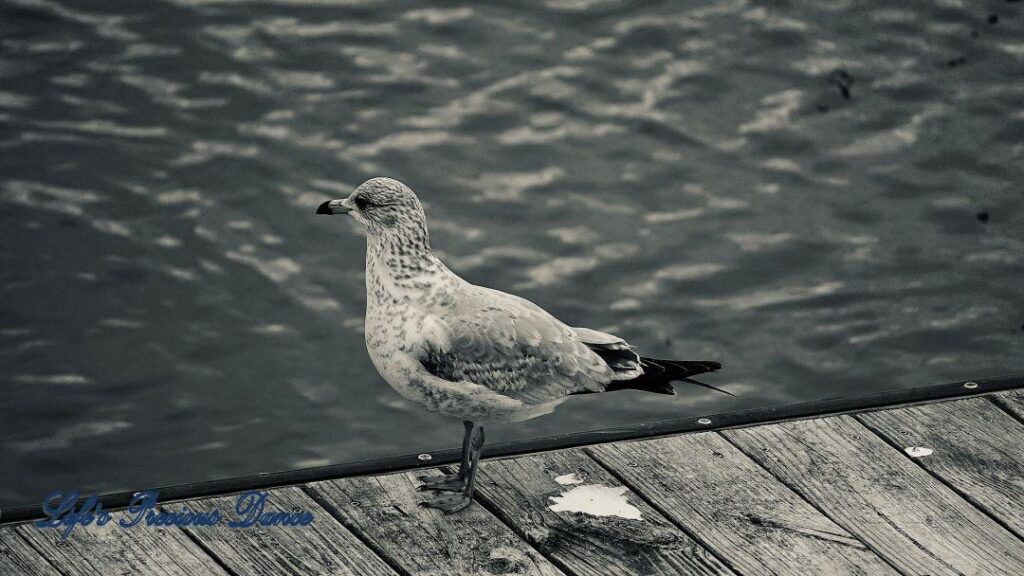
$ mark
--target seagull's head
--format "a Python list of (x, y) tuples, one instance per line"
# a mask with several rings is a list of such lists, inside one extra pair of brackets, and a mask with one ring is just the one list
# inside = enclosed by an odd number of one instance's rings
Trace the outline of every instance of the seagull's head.
[(355, 189), (347, 198), (323, 202), (317, 209), (317, 214), (348, 214), (364, 225), (370, 234), (382, 234), (390, 232), (416, 231), (425, 230), (425, 217), (423, 209), (416, 195), (408, 186), (397, 180), (385, 177), (378, 177), (366, 181)]

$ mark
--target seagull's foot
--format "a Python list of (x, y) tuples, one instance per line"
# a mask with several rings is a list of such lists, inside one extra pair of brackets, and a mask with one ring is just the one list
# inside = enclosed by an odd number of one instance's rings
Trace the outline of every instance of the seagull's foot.
[(419, 491), (441, 491), (460, 492), (465, 489), (466, 480), (457, 474), (447, 474), (442, 476), (424, 475), (418, 477), (419, 481), (424, 483), (416, 488)]
[(455, 513), (469, 507), (472, 502), (472, 498), (461, 492), (457, 493), (449, 494), (437, 497), (437, 498), (420, 503), (420, 506), (430, 508), (438, 509), (447, 514)]

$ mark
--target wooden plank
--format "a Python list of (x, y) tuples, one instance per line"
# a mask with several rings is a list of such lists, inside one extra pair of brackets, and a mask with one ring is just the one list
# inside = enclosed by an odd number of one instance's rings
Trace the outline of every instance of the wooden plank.
[(1024, 574), (1024, 544), (1012, 534), (890, 446), (850, 416), (838, 416), (814, 420), (790, 422), (722, 432), (745, 452), (901, 570), (913, 574)]
[[(913, 459), (916, 463), (943, 480), (978, 506), (1010, 528), (1020, 537), (1024, 535), (1024, 426), (984, 397), (950, 402), (943, 402), (858, 415), (857, 419), (893, 444), (902, 448), (923, 448), (931, 451)], [(921, 454), (921, 450), (911, 452)]]
[(411, 574), (447, 575), (458, 576), (469, 575), (518, 574), (544, 576), (561, 576), (562, 572), (545, 559), (478, 503), (456, 514), (444, 515), (439, 511), (418, 506), (431, 494), (416, 492), (417, 474), (440, 475), (437, 470), (414, 473), (403, 473), (372, 477), (359, 477), (313, 483), (306, 486), (314, 498), (352, 530), (357, 532), (394, 565)]
[(150, 527), (143, 523), (130, 529), (125, 529), (116, 524), (125, 517), (124, 513), (114, 512), (110, 523), (104, 526), (77, 526), (65, 541), (60, 540), (59, 529), (42, 529), (30, 524), (21, 524), (15, 529), (61, 573), (69, 576), (84, 575), (141, 574), (166, 576), (227, 575), (225, 571), (181, 530), (175, 527)]
[(1014, 415), (1019, 420), (1024, 421), (1024, 390), (1017, 389), (993, 394), (988, 397), (1001, 406), (1007, 411)]
[[(269, 491), (266, 503), (266, 512), (290, 512), (296, 510), (305, 510), (314, 513), (314, 521), (307, 526), (256, 526), (234, 529), (227, 526), (227, 519), (239, 518), (234, 509), (237, 497), (233, 496), (187, 502), (191, 510), (219, 509), (225, 520), (213, 527), (191, 527), (185, 529), (231, 570), (238, 574), (299, 575), (313, 574), (364, 575), (383, 575), (394, 576), (395, 572), (370, 549), (298, 487), (288, 487)], [(166, 507), (178, 511), (181, 504), (173, 504)]]
[(52, 566), (33, 548), (21, 537), (13, 527), (0, 529), (0, 574), (8, 575), (39, 576), (60, 576), (59, 572)]
[(741, 573), (748, 575), (865, 574), (894, 575), (895, 571), (864, 545), (817, 510), (713, 431), (637, 442), (601, 445), (590, 448), (593, 456), (614, 472)]
[[(485, 462), (481, 467), (477, 485), (479, 498), (544, 554), (572, 573), (578, 575), (642, 574), (646, 575), (711, 574), (734, 574), (730, 569), (618, 481), (586, 454), (578, 449)], [(567, 504), (564, 494), (580, 489), (606, 492), (593, 497), (607, 509), (615, 504), (617, 491), (621, 515), (598, 516), (591, 513), (553, 510), (554, 497), (562, 497), (561, 505)], [(639, 511), (640, 519), (630, 518), (629, 505)]]
[[(632, 424), (619, 427), (485, 445), (484, 454), (489, 457), (517, 455), (618, 441), (662, 436), (672, 434), (728, 428), (777, 421), (811, 417), (963, 396), (1024, 387), (1024, 373), (1005, 376), (976, 380), (977, 388), (965, 388), (962, 382), (912, 388), (898, 388), (879, 393), (839, 398), (831, 398), (779, 406), (770, 406), (722, 413), (712, 416), (713, 426), (703, 424), (696, 418)], [(429, 465), (413, 454), (310, 468), (264, 473), (258, 475), (219, 479), (160, 487), (159, 491), (165, 502), (301, 484), (328, 479), (403, 471), (457, 462), (460, 454), (458, 448), (433, 452)], [(44, 515), (38, 503), (5, 508), (0, 524), (36, 519)], [(101, 501), (106, 510), (127, 506), (136, 490), (101, 495)]]

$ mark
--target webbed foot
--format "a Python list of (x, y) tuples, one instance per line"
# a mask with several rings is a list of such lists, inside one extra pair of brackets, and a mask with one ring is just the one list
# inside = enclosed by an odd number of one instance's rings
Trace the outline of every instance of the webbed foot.
[(460, 492), (465, 489), (466, 481), (457, 473), (455, 474), (447, 474), (442, 476), (426, 475), (422, 475), (417, 478), (422, 484), (416, 488), (419, 491), (443, 491)]
[(420, 506), (438, 509), (447, 514), (458, 512), (470, 506), (473, 501), (471, 497), (460, 492), (458, 493), (444, 495), (431, 500), (420, 503)]

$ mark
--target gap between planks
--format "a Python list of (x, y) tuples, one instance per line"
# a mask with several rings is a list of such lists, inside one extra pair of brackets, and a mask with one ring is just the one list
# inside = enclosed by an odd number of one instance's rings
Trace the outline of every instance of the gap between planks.
[[(735, 448), (755, 465), (759, 467), (803, 501), (827, 518), (834, 521), (833, 516), (827, 513), (823, 506), (819, 505), (810, 499), (808, 497), (770, 469), (753, 458), (731, 439), (720, 431), (715, 431), (715, 434), (722, 438), (726, 442)], [(889, 566), (895, 571), (906, 576), (915, 576), (904, 571), (898, 566), (892, 562), (878, 549), (869, 542), (854, 533), (847, 530), (851, 537), (862, 544), (883, 562)], [(832, 416), (822, 416), (823, 419)]]
[[(736, 571), (742, 574), (799, 574), (798, 565), (808, 570), (807, 562), (817, 562), (816, 573), (871, 574), (900, 574), (872, 548), (832, 520), (820, 509), (716, 431), (707, 431), (675, 438), (663, 438), (640, 442), (649, 446), (630, 452), (633, 463), (625, 463), (624, 446), (593, 447), (601, 454), (594, 457), (609, 469), (627, 486), (650, 501), (680, 526), (689, 518), (694, 525), (690, 529), (704, 546), (727, 558)], [(689, 496), (677, 496), (672, 491), (656, 497), (657, 489), (667, 471), (674, 478), (684, 478), (691, 466), (697, 474), (688, 482)], [(694, 461), (670, 459), (661, 464), (659, 459), (681, 450), (693, 455)], [(648, 477), (630, 474), (624, 466), (635, 467), (641, 468), (653, 467), (653, 473)], [(721, 463), (708, 464), (698, 455), (709, 452), (712, 458), (722, 458)], [(854, 542), (861, 547), (859, 551), (845, 549)], [(716, 494), (717, 487), (722, 483), (729, 485)], [(706, 502), (695, 497), (707, 497), (712, 499)], [(719, 510), (741, 511), (723, 513)]]
[[(739, 573), (729, 558), (724, 557), (696, 534), (681, 525), (646, 494), (591, 453), (592, 445), (573, 449), (562, 449), (577, 452), (604, 470), (683, 533), (706, 548), (711, 555), (728, 567)], [(354, 529), (337, 517), (313, 495), (309, 482), (295, 486), (314, 501), (317, 508), (313, 511), (318, 517), (329, 516), (343, 530), (349, 531), (361, 544), (398, 574), (408, 575), (412, 573), (394, 563), (359, 531)], [(514, 522), (510, 522), (494, 504), (478, 493), (475, 498), (476, 502), (539, 554), (567, 574), (571, 575), (575, 572), (541, 549), (522, 533)], [(860, 414), (897, 410), (903, 408), (968, 401), (970, 398), (950, 398), (937, 401), (912, 403), (869, 410), (853, 411), (853, 421), (866, 432), (876, 437), (887, 447), (903, 452), (899, 447), (862, 421)], [(831, 517), (827, 510), (811, 501), (801, 492), (744, 451), (725, 434), (716, 430), (681, 434), (673, 434), (666, 437), (694, 434), (713, 433), (739, 450), (744, 457), (763, 470), (826, 517)], [(921, 468), (938, 482), (967, 502), (972, 507), (999, 524), (1020, 539), (1020, 534), (1010, 529), (1001, 521), (945, 480), (923, 466), (920, 462), (914, 461), (913, 466)], [(1016, 412), (1006, 405), (1015, 401), (1002, 398), (1002, 393), (989, 393), (970, 397), (985, 400), (1012, 418), (1019, 424), (1024, 425), (1021, 412)], [(219, 555), (187, 531), (179, 528), (192, 543), (230, 575), (238, 574)], [(59, 568), (31, 542), (19, 534), (15, 535), (43, 559), (46, 566), (60, 573), (68, 573)], [(852, 533), (853, 538), (884, 560), (885, 556), (881, 554), (862, 538)], [(778, 425), (784, 421), (732, 427), (727, 430)], [(792, 420), (813, 420), (839, 417), (838, 413), (808, 418), (801, 418)], [(190, 501), (198, 502), (213, 499), (201, 497)], [(509, 458), (529, 458), (529, 454)], [(651, 439), (643, 439), (634, 442), (644, 443)], [(487, 463), (499, 461), (488, 458)], [(904, 454), (902, 458), (913, 460)], [(611, 444), (624, 443), (620, 441)]]
[[(964, 471), (953, 459), (943, 466), (941, 458), (955, 458), (958, 454), (955, 445), (948, 445), (938, 452), (939, 464), (932, 464), (931, 455), (915, 458), (906, 453), (907, 447), (901, 446), (894, 437), (891, 421), (886, 423), (886, 416), (904, 411), (908, 408), (865, 412), (854, 417), (858, 422), (908, 459), (1015, 536), (1024, 543), (1024, 519), (1007, 511), (1021, 504), (1012, 500), (1023, 492), (1019, 482), (1015, 487), (1011, 481), (999, 486), (997, 478), (980, 478)], [(1013, 446), (1024, 446), (1024, 422), (1003, 408), (993, 397), (966, 398), (948, 408), (948, 414), (938, 403), (917, 407), (925, 417), (934, 420), (955, 420), (967, 423), (972, 430), (990, 433), (992, 439), (1000, 432), (1003, 424), (1008, 424), (1008, 429), (1003, 430)], [(988, 456), (986, 460), (996, 466), (1003, 460), (1010, 461), (1003, 467), (1017, 467), (1005, 476), (1020, 478), (1021, 463), (1001, 452), (997, 445), (978, 444), (977, 436), (972, 434), (964, 443), (969, 457)], [(962, 430), (948, 426), (940, 427), (948, 433), (930, 443), (938, 449), (947, 438), (954, 437), (964, 441)], [(923, 426), (927, 431), (933, 428), (924, 426), (910, 414), (904, 427), (913, 433)], [(969, 488), (978, 483), (981, 488), (976, 495)], [(986, 485), (985, 481), (996, 481), (997, 486)], [(1006, 494), (1007, 490), (1015, 490), (1018, 494)], [(973, 414), (973, 409), (979, 410), (981, 414)], [(998, 511), (1002, 504), (1004, 512)], [(913, 443), (917, 447), (925, 444)]]
[(413, 576), (410, 572), (406, 570), (372, 542), (364, 534), (345, 523), (341, 518), (337, 516), (321, 502), (321, 497), (311, 489), (309, 483), (299, 485), (299, 489), (315, 502), (321, 511), (332, 518), (334, 522), (338, 523), (345, 529), (352, 533), (361, 543), (375, 554), (394, 571), (401, 576)]
[(1015, 389), (984, 395), (1001, 410), (1020, 423), (1024, 426), (1024, 389)]
[[(391, 474), (320, 481), (306, 485), (306, 490), (341, 523), (357, 534), (380, 555), (401, 568), (401, 573), (461, 576), (465, 574), (480, 574), (514, 570), (536, 576), (565, 576), (548, 559), (478, 502), (458, 514), (446, 516), (437, 511), (419, 506), (429, 495), (415, 490), (419, 483), (414, 473), (400, 472)], [(439, 468), (423, 470), (430, 475), (440, 475)]]
[(630, 482), (617, 471), (596, 457), (588, 446), (581, 449), (588, 457), (639, 498), (664, 517), (678, 529), (705, 548), (709, 553), (737, 574), (743, 574), (740, 568), (729, 558), (719, 553), (714, 547), (695, 531), (691, 530), (683, 524), (679, 522), (663, 507), (651, 498), (641, 489)]
[[(894, 447), (855, 417), (839, 416), (810, 419), (777, 427), (752, 428), (725, 434), (731, 442), (782, 482), (803, 496), (829, 517), (863, 541), (872, 540), (872, 548), (892, 564), (898, 564), (901, 572), (913, 574), (923, 570), (975, 573), (973, 568), (981, 567), (999, 574), (1016, 574), (1024, 565), (1024, 547), (1017, 535), (962, 495), (936, 479), (918, 463), (907, 462), (907, 455), (889, 452)], [(761, 442), (784, 441), (778, 451), (762, 454), (750, 451)], [(850, 483), (846, 490), (836, 493), (831, 490), (825, 476), (834, 471), (836, 483)], [(942, 519), (936, 524), (919, 516), (937, 514)], [(866, 481), (873, 488), (865, 492), (857, 488)], [(880, 516), (874, 523), (868, 511), (873, 511)], [(835, 433), (844, 439), (833, 446)], [(897, 484), (886, 484), (887, 480), (901, 482)], [(910, 499), (902, 498), (905, 489)]]

